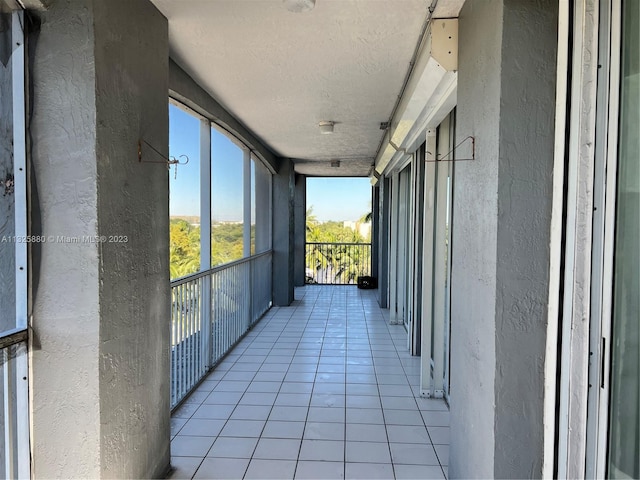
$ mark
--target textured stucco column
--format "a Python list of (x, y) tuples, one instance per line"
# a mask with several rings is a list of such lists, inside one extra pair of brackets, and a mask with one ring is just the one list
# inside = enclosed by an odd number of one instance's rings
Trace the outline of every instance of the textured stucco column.
[(294, 243), (294, 286), (304, 286), (306, 274), (305, 269), (305, 252), (306, 230), (306, 176), (302, 175), (296, 174), (295, 184), (294, 205), (294, 220), (295, 224), (294, 233), (295, 238)]
[(294, 218), (295, 192), (295, 175), (293, 163), (290, 159), (281, 159), (279, 171), (273, 176), (273, 303), (277, 306), (288, 306), (294, 301), (294, 260), (295, 224)]
[(378, 279), (378, 288), (376, 292), (376, 297), (379, 303), (382, 308), (389, 308), (389, 294), (388, 290), (389, 286), (389, 241), (390, 207), (391, 203), (390, 190), (390, 178), (382, 177), (379, 181), (377, 190), (378, 190), (377, 200), (378, 206), (377, 210), (378, 216), (377, 220), (379, 227), (377, 231), (377, 248), (378, 254), (377, 259), (378, 267), (377, 271)]
[(460, 13), (457, 137), (475, 136), (475, 161), (457, 163), (455, 173), (451, 325), (451, 445), (449, 471), (451, 478), (538, 478), (542, 475), (543, 441), (544, 372), (549, 276), (549, 239), (551, 212), (558, 2), (526, 0), (468, 0)]
[(370, 236), (371, 240), (371, 276), (378, 278), (379, 265), (378, 264), (380, 244), (378, 236), (379, 236), (380, 221), (379, 220), (379, 210), (380, 206), (379, 204), (380, 190), (379, 186), (372, 187), (372, 202), (371, 221), (372, 227)]
[[(168, 32), (166, 20), (148, 0), (127, 1), (55, 0), (46, 11), (35, 13), (41, 27), (30, 36), (32, 88), (31, 136), (32, 156), (32, 231), (49, 239), (32, 250), (31, 408), (33, 473), (35, 478), (139, 478), (162, 477), (169, 467), (169, 360), (168, 171), (161, 163), (139, 163), (137, 142), (141, 139), (166, 154), (168, 142)], [(148, 149), (142, 148), (147, 160), (158, 161)]]

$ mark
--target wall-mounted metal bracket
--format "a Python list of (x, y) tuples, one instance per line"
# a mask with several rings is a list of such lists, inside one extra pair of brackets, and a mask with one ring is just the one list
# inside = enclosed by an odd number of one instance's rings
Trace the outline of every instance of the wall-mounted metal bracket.
[[(167, 165), (169, 167), (173, 165), (184, 165), (188, 164), (189, 160), (188, 155), (181, 155), (177, 157), (171, 156), (167, 157), (147, 142), (143, 140), (139, 140), (138, 145), (138, 161), (141, 163), (159, 163)], [(149, 147), (160, 159), (158, 160), (150, 160), (143, 157), (142, 148), (143, 144)], [(181, 158), (187, 159), (183, 161), (178, 160)]]
[[(467, 136), (450, 151), (444, 154), (438, 155), (438, 158), (432, 159), (434, 160), (429, 160), (429, 157), (435, 157), (431, 154), (426, 156), (426, 162), (434, 163), (441, 162), (471, 161), (475, 160), (475, 136)], [(471, 158), (449, 158), (456, 150), (464, 144), (470, 142), (471, 148)]]

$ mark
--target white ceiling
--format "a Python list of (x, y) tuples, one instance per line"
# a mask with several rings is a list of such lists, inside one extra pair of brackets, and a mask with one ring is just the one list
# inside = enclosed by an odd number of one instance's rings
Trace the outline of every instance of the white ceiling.
[[(188, 74), (280, 156), (296, 159), (296, 171), (310, 175), (347, 176), (366, 176), (377, 152), (383, 133), (379, 124), (389, 120), (406, 76), (432, 0), (317, 0), (315, 9), (305, 13), (292, 13), (286, 10), (281, 0), (151, 0), (169, 20), (170, 55)], [(463, 0), (440, 0), (434, 16), (457, 16)], [(334, 135), (321, 135), (317, 125), (322, 119), (336, 122)], [(330, 168), (330, 160), (341, 159), (340, 168)]]

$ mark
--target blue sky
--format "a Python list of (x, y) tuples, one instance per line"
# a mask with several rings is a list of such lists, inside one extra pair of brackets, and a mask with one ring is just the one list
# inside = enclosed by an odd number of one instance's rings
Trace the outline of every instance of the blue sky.
[[(169, 148), (170, 156), (186, 155), (189, 159), (188, 165), (178, 165), (176, 178), (175, 165), (170, 168), (170, 216), (199, 216), (200, 192), (199, 184), (200, 172), (200, 120), (170, 103), (169, 108), (170, 127), (169, 132)], [(368, 178), (308, 178), (307, 183), (307, 207), (313, 206), (313, 213), (319, 221), (336, 220), (357, 220), (371, 210), (371, 186)], [(242, 186), (243, 154), (241, 149), (216, 129), (212, 129), (212, 205), (213, 219), (219, 221), (242, 221)]]
[(189, 159), (188, 165), (178, 165), (176, 178), (175, 165), (170, 168), (170, 215), (174, 216), (179, 215), (199, 216), (200, 192), (199, 184), (200, 172), (200, 144), (199, 140), (200, 120), (192, 116), (170, 103), (169, 108), (169, 155), (177, 157), (181, 155), (187, 155)]
[(313, 213), (319, 221), (323, 222), (328, 220), (347, 221), (359, 220), (363, 215), (371, 211), (371, 185), (368, 178), (307, 178), (307, 209), (313, 206)]

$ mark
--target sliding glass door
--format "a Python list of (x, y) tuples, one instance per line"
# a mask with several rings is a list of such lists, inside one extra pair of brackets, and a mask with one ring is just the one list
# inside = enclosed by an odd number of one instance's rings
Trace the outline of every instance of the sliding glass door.
[(636, 0), (622, 1), (622, 35), (618, 160), (618, 167), (613, 274), (611, 352), (608, 452), (607, 470), (609, 478), (640, 478), (640, 221), (640, 3)]

